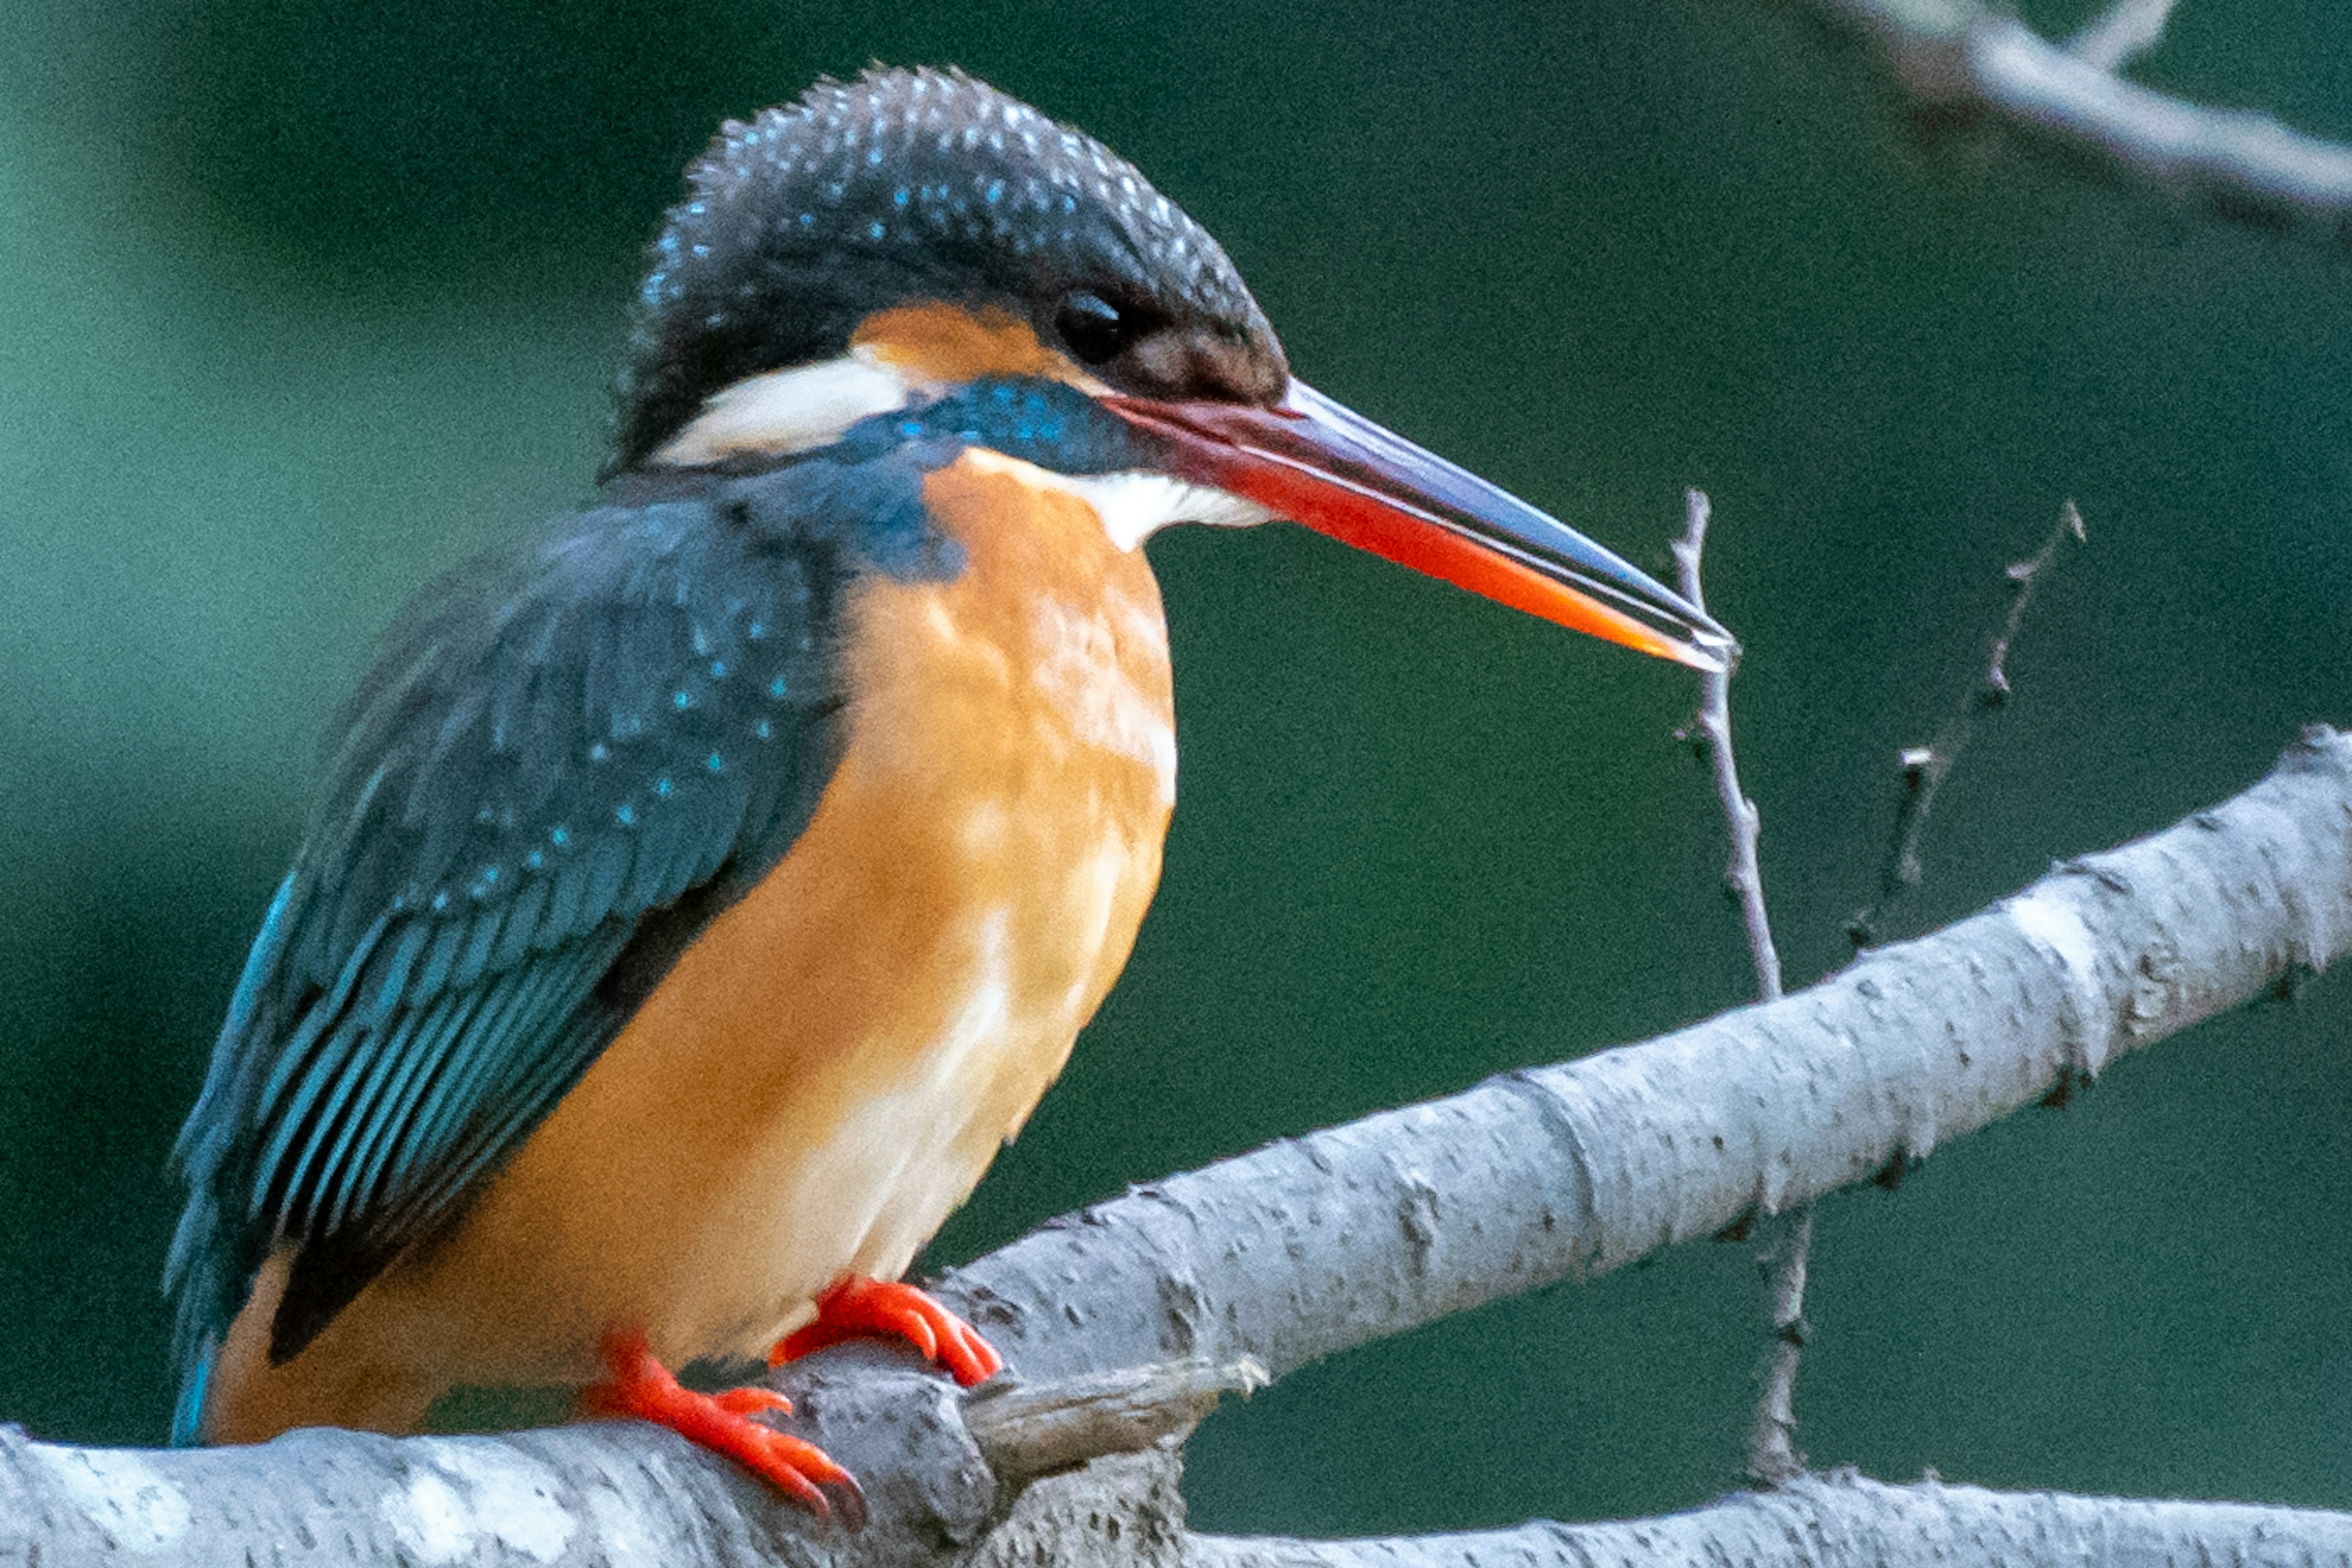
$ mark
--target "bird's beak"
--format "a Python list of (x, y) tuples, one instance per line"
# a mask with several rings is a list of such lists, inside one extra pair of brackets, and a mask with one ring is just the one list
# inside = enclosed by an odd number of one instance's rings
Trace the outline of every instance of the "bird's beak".
[(1635, 567), (1526, 502), (1293, 380), (1283, 401), (1270, 407), (1208, 401), (1162, 401), (1116, 394), (1101, 399), (1112, 411), (1171, 445), (1173, 468), (1183, 478), (1216, 487), (1349, 543), (1506, 605), (1601, 638), (1707, 671), (1728, 668), (1739, 652), (1735, 639), (1703, 612)]

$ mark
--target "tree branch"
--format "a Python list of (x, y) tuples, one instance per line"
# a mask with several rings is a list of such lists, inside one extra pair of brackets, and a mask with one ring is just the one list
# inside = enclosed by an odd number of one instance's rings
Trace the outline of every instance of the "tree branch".
[[(1568, 1275), (1596, 1272), (1870, 1176), (2100, 1070), (2116, 1057), (2257, 996), (2352, 948), (2352, 740), (2315, 728), (2252, 790), (2146, 840), (2065, 865), (2011, 899), (1931, 936), (1870, 952), (1822, 985), (1633, 1047), (1501, 1077), (1467, 1092), (1265, 1148), (1082, 1211), (950, 1276), (940, 1293), (986, 1326), (1022, 1377), (1049, 1383), (1198, 1357), (1220, 1366), (1254, 1355), (1274, 1373)], [(814, 1537), (806, 1518), (726, 1464), (649, 1426), (614, 1423), (498, 1437), (402, 1439), (305, 1431), (257, 1448), (155, 1452), (58, 1447), (0, 1433), (0, 1562), (71, 1563), (135, 1548), (143, 1563), (638, 1562), (895, 1563), (1004, 1562), (1033, 1548), (1070, 1563), (1177, 1563), (1186, 1546), (1171, 1450), (1160, 1446), (1022, 1486), (992, 1474), (951, 1388), (883, 1347), (856, 1344), (788, 1369), (793, 1423), (866, 1477), (874, 1521), (861, 1536)]]
[(1928, 1481), (1898, 1488), (1848, 1475), (1801, 1478), (1777, 1490), (1729, 1497), (1705, 1508), (1658, 1519), (1580, 1525), (1538, 1523), (1505, 1531), (1415, 1538), (1326, 1542), (1200, 1537), (1188, 1568), (1454, 1568), (1468, 1562), (1488, 1568), (1591, 1568), (1595, 1563), (1812, 1568), (1877, 1568), (1885, 1563), (1932, 1563), (1942, 1568), (2080, 1564), (2103, 1568), (2168, 1568), (2185, 1562), (2286, 1567), (2343, 1558), (2352, 1548), (2352, 1514), (2257, 1506), (2000, 1492)]
[(1812, 0), (1815, 10), (1858, 28), (1875, 40), (1906, 93), (1932, 111), (1982, 114), (2032, 135), (2093, 153), (2133, 177), (2174, 193), (2200, 196), (2221, 212), (2341, 244), (2352, 239), (2352, 148), (2296, 132), (2265, 113), (2203, 106), (2130, 82), (2110, 69), (2154, 44), (2169, 5), (2122, 2), (2068, 47), (2045, 39), (2013, 16), (1979, 0)]

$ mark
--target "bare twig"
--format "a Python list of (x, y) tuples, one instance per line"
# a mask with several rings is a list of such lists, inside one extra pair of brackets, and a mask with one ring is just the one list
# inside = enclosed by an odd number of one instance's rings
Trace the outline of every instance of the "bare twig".
[[(1808, 1329), (1802, 1310), (1814, 1213), (1807, 1202), (1781, 1216), (1781, 1236), (1766, 1256), (1770, 1342), (1749, 1442), (1747, 1473), (1757, 1485), (1780, 1486), (1804, 1473), (1804, 1457), (1795, 1449), (1794, 1386)], [(1704, 675), (1697, 726), (1710, 757), (1730, 844), (1726, 883), (1739, 907), (1762, 1002), (1778, 1001), (1783, 994), (1782, 970), (1770, 930), (1759, 859), (1761, 814), (1739, 784), (1728, 706), (1731, 670), (1725, 668)], [(1712, 507), (1705, 491), (1686, 490), (1686, 533), (1673, 547), (1681, 594), (1703, 611), (1702, 557)]]
[(2071, 500), (2063, 504), (2057, 521), (2035, 554), (2004, 569), (2012, 591), (2002, 624), (1992, 638), (1983, 670), (1927, 745), (1906, 748), (1897, 754), (1904, 779), (1904, 795), (1895, 819), (1874, 901), (1850, 921), (1847, 933), (1858, 950), (1880, 941), (1885, 921), (1902, 896), (1923, 879), (1923, 839), (1941, 786), (1975, 736), (1980, 719), (2004, 706), (2011, 691), (2005, 663), (2041, 581), (2068, 537), (2081, 542), (2086, 538), (2080, 512)]
[(1780, 1239), (1759, 1260), (1765, 1272), (1770, 1338), (1767, 1362), (1749, 1439), (1746, 1475), (1753, 1485), (1781, 1488), (1806, 1473), (1806, 1456), (1796, 1447), (1795, 1384), (1802, 1352), (1811, 1337), (1811, 1325), (1803, 1311), (1815, 1215), (1814, 1204), (1808, 1202), (1782, 1215)]
[[(1759, 813), (1740, 786), (1731, 736), (1728, 697), (1731, 671), (1721, 668), (1704, 675), (1696, 726), (1712, 761), (1715, 782), (1728, 827), (1729, 858), (1725, 875), (1727, 887), (1738, 906), (1750, 950), (1761, 1001), (1771, 1002), (1783, 995), (1781, 965), (1771, 934), (1759, 865)], [(1681, 593), (1693, 605), (1704, 609), (1700, 564), (1710, 513), (1710, 501), (1703, 490), (1686, 490), (1686, 531), (1673, 547)]]

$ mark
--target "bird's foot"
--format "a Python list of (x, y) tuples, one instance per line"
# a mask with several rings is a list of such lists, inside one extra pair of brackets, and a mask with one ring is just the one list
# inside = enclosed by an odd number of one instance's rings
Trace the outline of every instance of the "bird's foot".
[(772, 1412), (787, 1415), (793, 1406), (782, 1395), (763, 1388), (742, 1387), (710, 1395), (685, 1388), (652, 1353), (642, 1331), (616, 1331), (607, 1335), (601, 1349), (610, 1377), (583, 1392), (582, 1405), (592, 1415), (641, 1419), (672, 1429), (695, 1443), (731, 1458), (808, 1507), (823, 1523), (831, 1521), (836, 1502), (851, 1529), (860, 1526), (866, 1515), (863, 1493), (855, 1477), (814, 1445), (769, 1426), (755, 1417)]
[(976, 1330), (924, 1292), (909, 1285), (851, 1276), (837, 1281), (817, 1298), (817, 1320), (781, 1340), (771, 1352), (770, 1363), (776, 1366), (850, 1338), (900, 1337), (911, 1342), (925, 1358), (947, 1370), (960, 1384), (968, 1387), (982, 1382), (1003, 1369), (1003, 1359)]

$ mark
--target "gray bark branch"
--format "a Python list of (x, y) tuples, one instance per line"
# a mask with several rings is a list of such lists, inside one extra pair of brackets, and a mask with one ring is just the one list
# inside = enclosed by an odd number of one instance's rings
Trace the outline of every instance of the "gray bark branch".
[(2032, 1563), (2039, 1568), (2170, 1568), (2184, 1563), (2225, 1563), (2249, 1568), (2301, 1568), (2352, 1556), (2352, 1514), (2232, 1504), (2003, 1492), (1930, 1482), (1894, 1487), (1849, 1475), (1805, 1477), (1774, 1491), (1729, 1497), (1706, 1507), (1658, 1519), (1580, 1525), (1538, 1523), (1504, 1531), (1398, 1539), (1323, 1542), (1201, 1537), (1187, 1568), (1456, 1568), (1468, 1562), (1493, 1568), (1592, 1568), (1594, 1564), (1640, 1563), (1654, 1568), (1880, 1568), (1888, 1563), (1934, 1563), (1938, 1568), (1973, 1568)]
[(948, 1278), (941, 1294), (981, 1322), (1020, 1373), (1047, 1378), (1189, 1355), (1258, 1357), (1276, 1377), (1317, 1359), (1575, 1274), (1596, 1273), (1878, 1173), (2103, 1069), (2114, 1058), (2318, 968), (2352, 942), (2352, 741), (2316, 728), (2253, 789), (2158, 835), (2060, 867), (2022, 892), (1931, 936), (1869, 952), (1823, 983), (1777, 1003), (1745, 1007), (1645, 1044), (1505, 1075), (1460, 1095), (1383, 1113), (1152, 1184), (1052, 1224)]
[[(1028, 1384), (1062, 1384), (1168, 1363), (1260, 1362), (1273, 1374), (1496, 1298), (1633, 1259), (1873, 1175), (2103, 1069), (2116, 1057), (2270, 992), (2352, 947), (2352, 740), (2315, 728), (2253, 789), (2152, 837), (2060, 867), (2019, 895), (1920, 941), (1872, 952), (1818, 986), (1637, 1046), (1504, 1076), (1460, 1095), (1378, 1115), (1155, 1184), (1055, 1223), (949, 1277), (940, 1293), (982, 1323)], [(874, 1521), (862, 1535), (815, 1535), (805, 1514), (670, 1433), (611, 1423), (495, 1437), (395, 1439), (345, 1432), (300, 1432), (255, 1448), (153, 1452), (54, 1447), (0, 1430), (0, 1563), (1154, 1563), (1369, 1560), (1267, 1554), (1407, 1548), (1211, 1542), (1183, 1534), (1173, 1447), (1160, 1445), (1023, 1485), (992, 1471), (953, 1389), (884, 1347), (853, 1344), (786, 1370), (793, 1425), (865, 1477)], [(2017, 1555), (2058, 1563), (2109, 1506), (2077, 1499), (2011, 1498), (1985, 1504), (2021, 1521)], [(1759, 1526), (1752, 1560), (1808, 1563), (1842, 1541)], [(2341, 1517), (2248, 1510), (2211, 1515), (2221, 1557), (2255, 1517), (2352, 1530)], [(1615, 1527), (1672, 1561), (1686, 1516)], [(1566, 1526), (1496, 1535), (1490, 1563), (1557, 1561), (1510, 1555)], [(1897, 1508), (1859, 1482), (1846, 1484), (1837, 1519)]]
[(2170, 7), (2158, 4), (2119, 5), (2070, 47), (2043, 37), (2012, 16), (1979, 0), (1812, 0), (1815, 10), (1864, 30), (1879, 46), (1906, 93), (1926, 108), (1980, 113), (2020, 131), (2093, 153), (2126, 174), (2171, 193), (2201, 198), (2221, 211), (2341, 245), (2352, 238), (2352, 147), (2299, 133), (2263, 112), (2203, 106), (2136, 83), (2109, 69), (2154, 44)]

